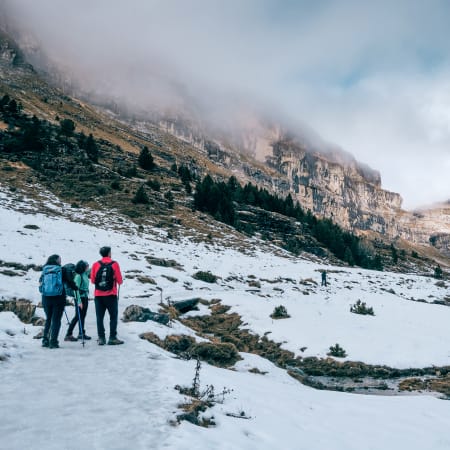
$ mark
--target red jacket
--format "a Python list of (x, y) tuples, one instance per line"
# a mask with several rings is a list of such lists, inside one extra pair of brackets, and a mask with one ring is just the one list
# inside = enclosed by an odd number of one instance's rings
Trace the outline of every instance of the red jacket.
[[(123, 281), (121, 272), (119, 264), (115, 260), (112, 267), (114, 274), (114, 281), (113, 288), (109, 291), (102, 291), (95, 289), (94, 296), (104, 296), (117, 295), (118, 291), (117, 290), (117, 285), (121, 285)], [(100, 267), (100, 264), (97, 260), (92, 266), (90, 277), (91, 283), (95, 284), (96, 275)], [(112, 259), (108, 257), (103, 257), (101, 260), (102, 263), (111, 263)]]

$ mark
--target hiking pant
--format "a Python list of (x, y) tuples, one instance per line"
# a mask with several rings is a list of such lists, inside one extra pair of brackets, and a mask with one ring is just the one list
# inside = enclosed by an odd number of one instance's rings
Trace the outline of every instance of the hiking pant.
[(44, 330), (44, 339), (49, 339), (51, 343), (58, 343), (58, 335), (60, 330), (61, 324), (61, 319), (64, 311), (65, 305), (65, 300), (64, 296), (43, 296), (42, 301), (44, 309), (46, 316), (46, 320)]
[(117, 334), (118, 312), (118, 299), (116, 295), (111, 295), (107, 296), (95, 296), (95, 303), (97, 323), (97, 332), (99, 338), (105, 338), (104, 316), (107, 309), (110, 317), (110, 333), (109, 338), (112, 339), (116, 338)]
[[(81, 324), (81, 328), (83, 332), (83, 335), (85, 335), (85, 318), (87, 313), (88, 307), (89, 302), (87, 297), (81, 297), (82, 308), (79, 312), (80, 312)], [(71, 322), (67, 331), (67, 335), (72, 335), (73, 332), (75, 327), (78, 322), (78, 312), (76, 309), (75, 311), (75, 315)], [(74, 308), (78, 308), (77, 304)]]

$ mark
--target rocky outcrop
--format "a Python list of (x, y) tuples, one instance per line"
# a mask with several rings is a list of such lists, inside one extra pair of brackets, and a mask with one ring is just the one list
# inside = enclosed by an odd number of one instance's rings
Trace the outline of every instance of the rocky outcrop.
[(403, 239), (416, 244), (432, 245), (445, 256), (450, 256), (450, 204), (440, 205), (433, 208), (409, 213), (401, 209), (402, 201), (401, 195), (382, 189), (380, 173), (355, 160), (353, 156), (309, 133), (301, 131), (295, 134), (283, 130), (281, 126), (254, 120), (243, 124), (239, 132), (235, 132), (232, 138), (219, 134), (209, 134), (197, 124), (194, 128), (178, 116), (177, 120), (160, 123), (165, 130), (207, 155), (212, 162), (229, 170), (244, 182), (250, 181), (281, 196), (290, 195), (306, 209), (321, 217), (330, 218), (345, 229), (360, 232), (376, 232), (390, 239)]
[(0, 300), (0, 312), (7, 311), (12, 312), (17, 315), (20, 320), (25, 323), (31, 323), (33, 320), (36, 308), (36, 307), (30, 300), (24, 299), (14, 299), (8, 300)]
[(400, 236), (404, 239), (414, 243), (431, 245), (444, 255), (450, 258), (450, 199), (449, 201), (426, 208), (419, 209), (411, 213), (404, 213), (399, 215), (397, 219), (398, 227)]
[(392, 234), (395, 229), (393, 218), (397, 210), (401, 208), (402, 199), (399, 194), (386, 191), (381, 188), (381, 178), (379, 173), (367, 167), (358, 164), (353, 158), (345, 160), (336, 158), (336, 154), (323, 154), (309, 150), (290, 140), (284, 140), (273, 143), (273, 156), (267, 158), (267, 164), (286, 178), (288, 186), (278, 186), (278, 190), (284, 190), (284, 194), (290, 193), (306, 210), (310, 210), (317, 215), (331, 218), (340, 225), (347, 229), (371, 230), (384, 234)]
[[(238, 174), (243, 178), (281, 196), (292, 195), (293, 199), (298, 201), (305, 210), (311, 210), (315, 215), (331, 218), (342, 227), (352, 230), (370, 230), (391, 236), (398, 235), (395, 217), (401, 208), (402, 200), (399, 194), (384, 190), (381, 186), (381, 178), (379, 173), (359, 163), (350, 155), (338, 150), (326, 153), (304, 145), (297, 139), (282, 137), (272, 142), (267, 141), (269, 136), (280, 137), (280, 132), (267, 133), (248, 141), (253, 143), (251, 148), (241, 147), (242, 154), (256, 157), (254, 163), (247, 157), (245, 161), (235, 155), (239, 149), (221, 144), (216, 141), (212, 144), (207, 142), (201, 149), (206, 150), (210, 159)], [(265, 160), (258, 162), (256, 158)]]
[(421, 245), (432, 245), (443, 255), (450, 256), (450, 204), (439, 205), (429, 209), (412, 212), (403, 211), (401, 195), (382, 189), (380, 173), (355, 160), (353, 156), (321, 140), (310, 132), (301, 130), (296, 133), (288, 132), (279, 125), (254, 119), (248, 120), (233, 135), (225, 136), (220, 133), (210, 134), (198, 125), (191, 127), (190, 123), (179, 117), (171, 122), (166, 120), (164, 126), (165, 130), (183, 140), (207, 155), (212, 162), (229, 170), (244, 182), (250, 181), (281, 196), (291, 195), (305, 209), (320, 217), (330, 218), (345, 229), (357, 232), (374, 232), (393, 240), (402, 239)]
[(170, 322), (170, 318), (168, 314), (160, 313), (153, 313), (150, 309), (146, 308), (136, 305), (130, 305), (125, 309), (122, 320), (125, 322), (135, 321), (140, 322), (145, 322), (151, 320), (166, 325)]

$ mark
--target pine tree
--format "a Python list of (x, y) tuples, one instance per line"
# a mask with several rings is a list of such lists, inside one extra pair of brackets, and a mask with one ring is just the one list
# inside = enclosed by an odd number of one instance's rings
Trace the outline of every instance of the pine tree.
[(88, 138), (86, 139), (85, 148), (87, 154), (90, 160), (96, 163), (98, 162), (99, 150), (98, 146), (92, 134), (89, 134)]
[(144, 187), (144, 185), (141, 185), (138, 190), (137, 190), (133, 199), (132, 202), (136, 204), (148, 204), (151, 202), (150, 201)]
[(64, 119), (60, 121), (60, 123), (61, 133), (67, 136), (72, 136), (72, 135), (75, 130), (75, 123), (70, 119)]
[(349, 247), (346, 247), (344, 255), (344, 261), (348, 263), (351, 266), (353, 266), (355, 263), (352, 253)]
[(390, 247), (392, 256), (393, 264), (397, 264), (398, 262), (398, 255), (397, 250), (394, 246), (392, 243)]
[(150, 171), (154, 169), (156, 165), (155, 165), (153, 157), (149, 151), (148, 147), (144, 146), (140, 153), (138, 160), (138, 163), (141, 168), (145, 170)]

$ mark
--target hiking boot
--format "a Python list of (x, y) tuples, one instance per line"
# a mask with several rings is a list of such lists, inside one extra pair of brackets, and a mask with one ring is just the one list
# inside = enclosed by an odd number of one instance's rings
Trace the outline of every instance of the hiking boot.
[(49, 346), (49, 339), (47, 338), (43, 338), (42, 341), (42, 347), (48, 348)]
[(66, 335), (64, 339), (64, 341), (67, 341), (74, 342), (78, 340), (72, 335)]
[(82, 340), (84, 336), (84, 340), (91, 340), (91, 337), (85, 334), (83, 335), (85, 336), (80, 335), (79, 334), (77, 339), (80, 340)]
[(49, 346), (50, 350), (51, 349), (59, 348), (59, 344), (58, 341), (50, 341)]
[(106, 343), (106, 341), (104, 337), (99, 337), (98, 340), (98, 345), (105, 345)]
[(108, 345), (119, 345), (124, 343), (125, 342), (117, 338), (110, 338), (108, 341)]

